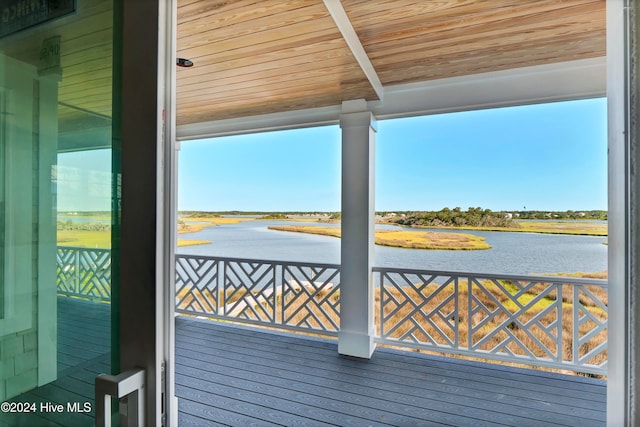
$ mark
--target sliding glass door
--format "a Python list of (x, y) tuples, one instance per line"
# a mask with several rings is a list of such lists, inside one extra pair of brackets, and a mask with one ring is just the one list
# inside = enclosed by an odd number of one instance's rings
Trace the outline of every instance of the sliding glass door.
[(112, 296), (116, 286), (112, 265), (114, 207), (112, 164), (119, 164), (113, 150), (113, 91), (114, 15), (112, 2), (101, 0), (33, 1), (1, 0), (0, 5), (0, 401), (0, 425), (92, 425), (95, 406), (93, 385), (96, 374), (114, 371), (112, 337)]

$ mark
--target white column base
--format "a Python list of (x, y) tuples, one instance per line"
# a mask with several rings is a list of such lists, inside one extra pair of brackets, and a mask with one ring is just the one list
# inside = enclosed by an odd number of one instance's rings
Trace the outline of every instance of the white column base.
[(345, 330), (339, 332), (338, 339), (338, 353), (342, 355), (356, 357), (365, 359), (369, 359), (371, 358), (376, 347), (376, 343), (374, 341), (374, 333), (366, 334), (350, 331), (343, 331)]

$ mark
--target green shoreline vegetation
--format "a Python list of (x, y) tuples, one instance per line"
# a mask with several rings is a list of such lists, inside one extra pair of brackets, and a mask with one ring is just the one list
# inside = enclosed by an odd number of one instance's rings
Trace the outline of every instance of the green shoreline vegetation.
[[(482, 237), (460, 233), (434, 232), (421, 232), (398, 230), (375, 230), (375, 243), (378, 245), (413, 249), (466, 250), (482, 250), (492, 248)], [(341, 229), (337, 227), (305, 226), (268, 226), (269, 229), (280, 231), (305, 233), (336, 237), (341, 237)]]
[[(507, 232), (522, 232), (598, 236), (607, 236), (607, 212), (599, 210), (585, 211), (531, 211), (495, 212), (477, 207), (463, 211), (459, 208), (444, 208), (439, 211), (415, 211), (377, 212), (376, 222), (416, 229), (440, 229)], [(250, 212), (234, 211), (218, 212), (180, 211), (177, 229), (179, 235), (197, 232), (207, 227), (238, 223), (244, 221), (267, 220), (286, 220), (299, 222), (340, 224), (341, 215), (339, 212)], [(59, 245), (104, 248), (110, 248), (110, 212), (96, 211), (94, 212), (59, 212), (60, 219), (57, 224), (58, 232), (57, 240)], [(462, 243), (453, 239), (445, 240), (444, 232), (438, 232), (443, 242), (439, 243), (415, 235), (416, 231), (394, 230), (395, 235), (389, 235), (388, 231), (376, 230), (377, 244), (400, 247), (445, 249), (466, 246), (458, 249), (486, 249), (486, 242)], [(209, 240), (201, 240), (178, 238), (178, 246), (210, 244)], [(460, 233), (448, 233), (454, 235), (473, 236)], [(606, 221), (603, 223), (593, 222), (593, 220)], [(77, 218), (87, 222), (76, 222)], [(402, 232), (412, 235), (398, 234)]]
[[(608, 236), (607, 212), (602, 210), (569, 211), (493, 211), (479, 207), (462, 210), (458, 207), (451, 209), (445, 207), (439, 211), (420, 211), (376, 212), (376, 223), (383, 224), (397, 225), (402, 227), (432, 229), (430, 228), (478, 231), (513, 232), (599, 236)], [(208, 221), (220, 225), (227, 221), (260, 220), (286, 220), (299, 222), (340, 223), (341, 217), (340, 212), (246, 212), (236, 211), (214, 212), (196, 212), (181, 212), (181, 219), (188, 222), (197, 221)], [(252, 216), (253, 217), (231, 218), (226, 216)], [(605, 223), (596, 223), (592, 221), (604, 221)]]
[(607, 236), (608, 232), (607, 224), (591, 222), (594, 220), (607, 221), (607, 211), (583, 211), (549, 212), (533, 211), (511, 212), (496, 212), (478, 207), (463, 211), (458, 207), (453, 209), (445, 208), (439, 211), (403, 212), (396, 213), (392, 212), (380, 213), (378, 222), (415, 228), (436, 228), (485, 231), (514, 232), (528, 232), (532, 233)]
[(604, 237), (608, 236), (608, 229), (606, 224), (585, 224), (551, 221), (545, 221), (535, 222), (517, 222), (515, 226), (507, 227), (469, 226), (407, 226), (413, 228), (433, 229), (431, 228), (477, 231), (512, 232), (547, 234), (582, 235), (587, 236), (599, 236)]

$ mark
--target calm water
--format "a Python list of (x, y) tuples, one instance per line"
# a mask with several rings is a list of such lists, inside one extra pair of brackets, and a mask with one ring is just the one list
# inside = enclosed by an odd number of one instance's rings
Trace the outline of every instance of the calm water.
[[(493, 249), (473, 251), (418, 250), (375, 246), (375, 266), (482, 273), (529, 274), (586, 271), (603, 271), (607, 269), (607, 237), (573, 236), (526, 233), (462, 231), (466, 233), (484, 237)], [(182, 238), (209, 240), (212, 244), (177, 248), (179, 253), (240, 258), (303, 262), (340, 263), (340, 240), (332, 237), (267, 230), (268, 225), (294, 225), (292, 221), (249, 221), (238, 224), (210, 227), (196, 233), (182, 234)], [(312, 225), (307, 222), (300, 225)], [(395, 228), (390, 225), (383, 228)]]

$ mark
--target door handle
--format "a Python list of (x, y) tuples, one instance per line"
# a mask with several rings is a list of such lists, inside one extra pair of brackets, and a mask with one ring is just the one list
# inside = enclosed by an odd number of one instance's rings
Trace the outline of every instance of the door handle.
[(134, 369), (114, 376), (103, 374), (97, 376), (95, 382), (95, 400), (96, 404), (95, 417), (95, 427), (111, 427), (111, 396), (120, 399), (127, 397), (127, 414), (121, 414), (121, 427), (144, 426), (144, 403), (145, 371), (142, 369)]

